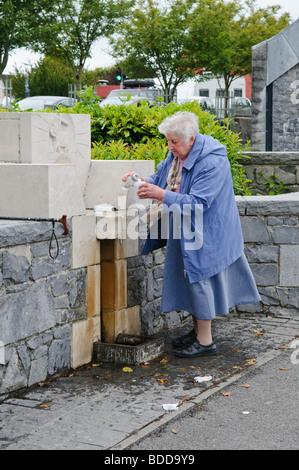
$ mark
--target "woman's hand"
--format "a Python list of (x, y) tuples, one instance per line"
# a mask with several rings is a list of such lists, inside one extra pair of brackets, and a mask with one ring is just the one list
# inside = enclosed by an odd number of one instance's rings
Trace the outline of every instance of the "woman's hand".
[[(126, 182), (128, 178), (129, 177), (136, 173), (137, 172), (131, 171), (133, 172), (130, 172), (124, 175), (122, 179), (123, 182)], [(140, 179), (145, 182), (147, 182), (147, 179), (144, 177), (140, 176)]]
[(146, 198), (152, 199), (156, 199), (160, 201), (163, 201), (165, 196), (166, 190), (164, 190), (158, 186), (155, 185), (147, 182), (146, 183), (142, 183), (139, 187), (137, 193), (138, 198), (141, 199), (148, 199)]

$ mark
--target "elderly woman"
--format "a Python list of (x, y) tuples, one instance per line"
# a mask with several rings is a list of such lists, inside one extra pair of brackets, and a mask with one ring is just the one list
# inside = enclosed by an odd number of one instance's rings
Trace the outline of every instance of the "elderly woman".
[[(167, 137), (169, 154), (157, 167), (156, 173), (144, 179), (138, 191), (138, 198), (143, 199), (151, 198), (163, 202), (164, 212), (173, 207), (180, 209), (183, 221), (186, 212), (185, 208), (189, 207), (192, 232), (202, 232), (196, 234), (201, 242), (192, 244), (186, 237), (186, 231), (181, 223), (180, 237), (174, 236), (175, 224), (170, 222), (171, 229), (167, 243), (161, 307), (162, 311), (183, 310), (189, 312), (193, 318), (194, 328), (189, 333), (173, 340), (174, 354), (178, 357), (197, 357), (217, 354), (217, 347), (212, 338), (211, 321), (217, 315), (227, 315), (231, 306), (259, 302), (260, 298), (250, 268), (243, 252), (244, 248), (240, 221), (234, 195), (230, 166), (224, 146), (210, 136), (199, 134), (198, 117), (191, 112), (177, 112), (163, 121), (157, 129)], [(145, 252), (151, 251), (154, 246), (148, 238)], [(195, 211), (198, 206), (202, 208), (201, 216)], [(202, 218), (202, 223), (196, 223), (196, 218)], [(173, 213), (171, 221), (176, 221)], [(125, 174), (124, 181), (129, 176)]]

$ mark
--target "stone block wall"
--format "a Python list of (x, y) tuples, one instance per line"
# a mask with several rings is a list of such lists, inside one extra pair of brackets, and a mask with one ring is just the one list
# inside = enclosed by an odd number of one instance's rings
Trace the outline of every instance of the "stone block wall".
[[(299, 101), (298, 97), (299, 89), (299, 64), (297, 64), (273, 82), (273, 93), (272, 136), (272, 151), (289, 152), (299, 151), (299, 130), (298, 107)], [(299, 22), (298, 24), (298, 31), (299, 29)]]
[[(249, 262), (261, 296), (262, 302), (255, 304), (245, 305), (232, 309), (232, 313), (237, 314), (255, 313), (275, 316), (288, 315), (299, 315), (299, 193), (293, 193), (288, 195), (268, 196), (256, 196), (236, 197), (238, 207), (242, 225), (245, 248), (245, 253)], [(128, 302), (140, 304), (141, 314), (141, 334), (155, 334), (163, 329), (178, 324), (189, 314), (183, 311), (175, 311), (161, 314), (161, 299), (165, 252), (165, 247), (145, 256), (132, 257), (128, 262)]]
[[(49, 255), (49, 242), (52, 230), (52, 223), (9, 223), (0, 221), (0, 340), (3, 348), (0, 366), (0, 394), (19, 389), (46, 380), (49, 375), (53, 375), (62, 370), (71, 368), (72, 360), (71, 344), (72, 340), (72, 323), (87, 318), (86, 297), (87, 268), (72, 269), (72, 245), (70, 236), (61, 236), (63, 230), (57, 226), (57, 232), (59, 247), (59, 256), (53, 260)], [(53, 246), (53, 256), (55, 251)]]
[[(0, 396), (43, 381), (48, 377), (65, 369), (76, 368), (92, 361), (94, 343), (99, 340), (114, 341), (119, 332), (139, 333), (139, 305), (127, 309), (126, 300), (126, 257), (139, 252), (129, 244), (115, 241), (117, 249), (110, 260), (107, 256), (108, 247), (98, 238), (97, 221), (93, 209), (95, 204), (117, 204), (124, 199), (120, 185), (122, 176), (130, 171), (135, 171), (144, 176), (154, 172), (154, 161), (123, 161), (111, 162), (90, 160), (90, 116), (43, 113), (13, 113), (0, 113), (0, 133), (2, 144), (0, 151)], [(59, 235), (59, 255), (54, 261), (49, 255), (49, 243), (52, 233), (52, 223), (14, 222), (3, 219), (8, 218), (60, 218), (65, 213), (71, 222), (72, 230), (68, 236)], [(130, 201), (128, 197), (121, 209), (125, 210)]]
[(252, 50), (252, 118), (251, 143), (254, 151), (273, 151), (278, 152), (297, 151), (299, 147), (298, 94), (299, 88), (299, 55), (298, 42), (299, 20), (297, 19), (283, 30), (273, 37), (254, 46)]
[(82, 197), (90, 167), (90, 115), (72, 115), (53, 113), (25, 112), (1, 112), (0, 117), (0, 137), (1, 141), (0, 156), (0, 214), (4, 216), (27, 217), (60, 217), (62, 208), (67, 216), (85, 214), (85, 205)]
[[(59, 244), (59, 256), (52, 260), (49, 255), (49, 244), (52, 228), (50, 223), (16, 222), (11, 223), (0, 221), (0, 398), (6, 394), (44, 381), (63, 370), (74, 368), (92, 361), (93, 343), (101, 339), (107, 328), (115, 336), (133, 325), (137, 334), (154, 335), (169, 327), (179, 324), (188, 316), (188, 312), (176, 311), (161, 314), (161, 300), (164, 270), (165, 247), (145, 256), (137, 254), (135, 241), (133, 250), (131, 243), (111, 240), (99, 241), (95, 239), (95, 216), (76, 216), (71, 219), (72, 230), (68, 236), (62, 235), (63, 227), (56, 227)], [(286, 195), (236, 197), (242, 225), (246, 253), (262, 299), (260, 303), (232, 308), (232, 314), (268, 314), (274, 316), (297, 316), (299, 312), (299, 192)], [(116, 305), (111, 305), (106, 297), (111, 277), (108, 272), (118, 264), (123, 266), (120, 277), (127, 285), (127, 291), (116, 295), (119, 286), (117, 281), (112, 287), (112, 298), (120, 302)]]
[(237, 312), (259, 312), (274, 315), (299, 315), (299, 309), (299, 193), (287, 195), (262, 197), (248, 197), (240, 198), (239, 204), (245, 245), (245, 252), (257, 284), (262, 300), (258, 305), (253, 305), (238, 307)]
[(252, 49), (252, 93), (251, 100), (252, 104), (251, 113), (251, 144), (254, 151), (259, 151), (264, 152), (266, 149), (266, 88), (267, 66), (267, 43), (263, 42)]
[[(94, 341), (113, 342), (120, 332), (151, 335), (160, 332), (163, 328), (179, 324), (189, 313), (178, 311), (161, 315), (160, 309), (164, 267), (165, 249), (141, 257), (137, 241), (97, 239), (97, 221), (92, 210), (94, 205), (105, 203), (119, 205), (120, 177), (132, 169), (145, 176), (154, 172), (154, 162), (146, 161), (90, 161), (89, 116), (53, 117), (41, 113), (31, 114), (0, 113), (0, 133), (4, 140), (0, 157), (1, 173), (0, 222), (0, 396), (41, 382), (65, 369), (76, 368), (91, 361)], [(299, 257), (298, 224), (298, 192), (285, 196), (237, 198), (242, 221), (247, 253), (263, 299), (261, 304), (241, 308), (238, 312), (252, 312), (277, 314), (286, 313), (298, 314)], [(67, 214), (71, 229), (70, 235), (63, 236), (63, 226), (56, 225), (60, 255), (54, 260), (49, 255), (49, 243), (52, 232), (52, 223), (18, 222), (3, 221), (4, 216), (25, 217), (60, 217)], [(298, 183), (296, 162), (292, 168), (288, 155), (288, 169), (284, 166), (283, 172), (294, 176)], [(39, 139), (42, 135), (43, 146), (39, 148)], [(131, 203), (129, 196), (123, 209)], [(80, 123), (85, 131), (80, 135)]]
[[(263, 183), (268, 182), (274, 182), (274, 189), (282, 193), (289, 193), (299, 191), (299, 152), (245, 152), (244, 154), (251, 158), (243, 158), (240, 162), (243, 166), (247, 177), (251, 180), (251, 192), (254, 194), (268, 194), (269, 190), (268, 186)], [(284, 183), (282, 187), (279, 187), (280, 183)]]

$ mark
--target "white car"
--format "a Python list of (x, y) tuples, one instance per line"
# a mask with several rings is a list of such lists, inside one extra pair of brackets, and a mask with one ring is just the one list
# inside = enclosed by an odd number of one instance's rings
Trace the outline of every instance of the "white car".
[(141, 102), (145, 100), (149, 104), (154, 102), (157, 94), (155, 89), (143, 88), (145, 89), (136, 88), (131, 89), (122, 89), (112, 90), (106, 98), (99, 102), (99, 106), (102, 107), (116, 105), (129, 105)]
[(59, 96), (35, 96), (31, 97), (28, 97), (21, 100), (16, 103), (21, 111), (25, 110), (29, 110), (38, 111), (43, 109), (48, 108), (52, 110), (57, 110), (59, 105), (61, 105), (65, 107), (69, 107), (73, 106), (74, 102), (72, 98)]
[(196, 101), (201, 106), (202, 110), (206, 111), (212, 114), (216, 114), (216, 111), (215, 106), (213, 100), (207, 97), (193, 96), (189, 96), (187, 97), (183, 97), (177, 98), (177, 102), (178, 104), (182, 104), (188, 102)]

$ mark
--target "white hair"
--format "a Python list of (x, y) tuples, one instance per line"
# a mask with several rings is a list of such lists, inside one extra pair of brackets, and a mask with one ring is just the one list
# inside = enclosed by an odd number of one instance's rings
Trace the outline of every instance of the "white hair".
[(170, 134), (175, 134), (180, 137), (188, 143), (193, 135), (194, 139), (199, 133), (199, 129), (198, 124), (199, 120), (197, 115), (191, 112), (185, 111), (179, 111), (170, 116), (167, 117), (162, 121), (158, 127), (159, 132), (165, 135)]

